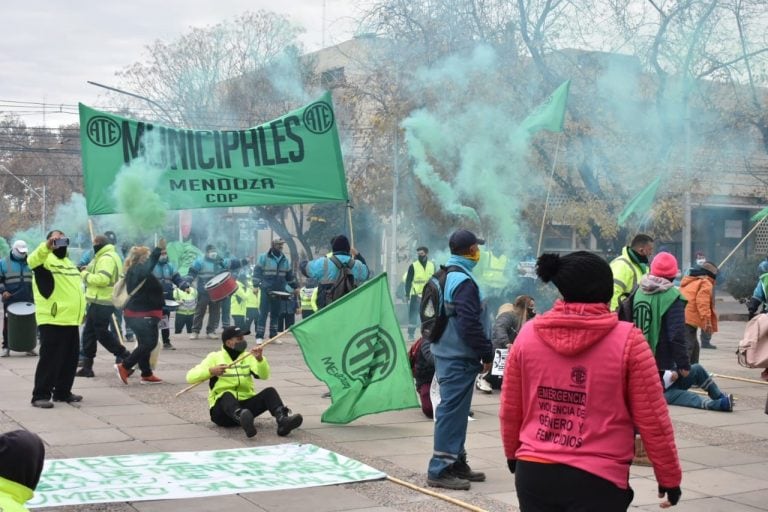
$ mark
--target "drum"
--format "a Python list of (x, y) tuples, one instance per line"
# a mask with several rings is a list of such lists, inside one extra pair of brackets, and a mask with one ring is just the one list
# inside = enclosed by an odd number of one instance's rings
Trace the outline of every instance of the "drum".
[(232, 295), (237, 290), (237, 282), (230, 272), (224, 272), (215, 276), (205, 284), (205, 289), (208, 293), (212, 301), (216, 302), (224, 299)]
[(10, 350), (20, 352), (26, 352), (34, 349), (37, 343), (37, 335), (35, 313), (35, 304), (27, 302), (17, 302), (7, 306), (8, 318), (8, 344)]
[(286, 300), (284, 301), (290, 300), (292, 294), (287, 292), (277, 291), (270, 291), (268, 292), (269, 296), (282, 300)]
[(165, 299), (164, 309), (170, 312), (171, 311), (175, 311), (179, 309), (180, 303), (174, 300)]

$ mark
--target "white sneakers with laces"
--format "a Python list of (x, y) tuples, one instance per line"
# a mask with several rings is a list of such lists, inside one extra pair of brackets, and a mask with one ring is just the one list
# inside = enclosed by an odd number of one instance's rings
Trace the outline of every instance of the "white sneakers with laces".
[(475, 385), (477, 389), (487, 394), (492, 394), (492, 388), (491, 384), (484, 379), (485, 374), (479, 374), (476, 379)]

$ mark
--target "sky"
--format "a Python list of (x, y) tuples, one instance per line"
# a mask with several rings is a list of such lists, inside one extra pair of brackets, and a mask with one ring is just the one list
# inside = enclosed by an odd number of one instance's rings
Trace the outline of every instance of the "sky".
[[(77, 115), (58, 113), (60, 105), (71, 112), (77, 111), (73, 106), (79, 102), (103, 107), (105, 91), (86, 82), (92, 81), (117, 87), (115, 72), (146, 58), (145, 47), (156, 40), (172, 41), (193, 26), (198, 27), (213, 25), (247, 11), (268, 10), (283, 14), (306, 30), (302, 40), (307, 52), (325, 47), (350, 39), (355, 31), (354, 18), (358, 13), (352, 0), (325, 0), (325, 37), (323, 33), (323, 0), (218, 0), (134, 0), (130, 2), (116, 2), (100, 0), (34, 0), (3, 9), (3, 29), (0, 33), (0, 118), (8, 111), (14, 111), (30, 126), (56, 126), (77, 122)], [(34, 102), (40, 105), (22, 106), (13, 102)], [(48, 105), (46, 115), (42, 116), (43, 104)]]

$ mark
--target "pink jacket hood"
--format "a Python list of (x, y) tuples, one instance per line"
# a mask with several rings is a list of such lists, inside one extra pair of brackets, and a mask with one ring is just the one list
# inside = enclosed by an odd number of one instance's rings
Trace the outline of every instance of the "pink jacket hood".
[(618, 321), (616, 313), (610, 312), (608, 304), (590, 303), (568, 303), (558, 298), (551, 310), (543, 314), (537, 315), (533, 320), (533, 328), (543, 341), (558, 353), (569, 356), (580, 353), (602, 339), (614, 328)]

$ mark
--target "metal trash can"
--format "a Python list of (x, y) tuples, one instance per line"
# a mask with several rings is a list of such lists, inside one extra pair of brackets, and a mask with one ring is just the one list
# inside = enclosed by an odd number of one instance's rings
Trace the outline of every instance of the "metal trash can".
[(37, 334), (35, 314), (35, 304), (27, 302), (17, 302), (7, 306), (8, 318), (8, 344), (10, 350), (18, 352), (26, 352), (31, 351), (36, 347), (37, 341)]

